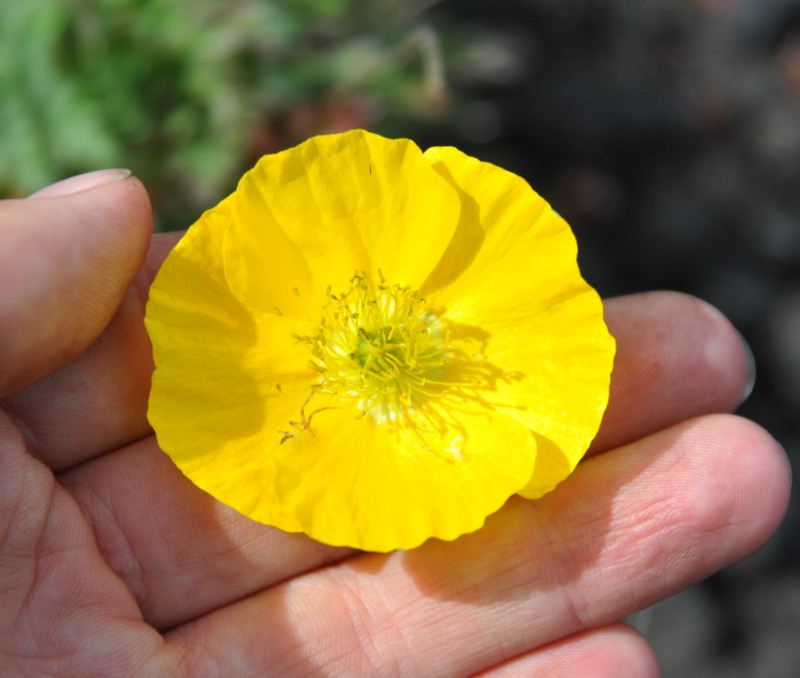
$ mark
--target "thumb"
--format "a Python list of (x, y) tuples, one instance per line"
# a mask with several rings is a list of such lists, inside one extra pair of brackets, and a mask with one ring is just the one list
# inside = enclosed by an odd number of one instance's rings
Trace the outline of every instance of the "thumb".
[(104, 170), (71, 178), (42, 190), (28, 199), (0, 201), (0, 397), (16, 391), (51, 372), (85, 350), (108, 324), (144, 257), (152, 229), (152, 219), (148, 197), (142, 184), (126, 170)]

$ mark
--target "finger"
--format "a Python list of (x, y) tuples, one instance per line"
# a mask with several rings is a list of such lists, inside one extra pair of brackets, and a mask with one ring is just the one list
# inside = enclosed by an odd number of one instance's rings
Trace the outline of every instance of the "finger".
[(287, 583), (217, 611), (171, 632), (167, 638), (190, 656), (200, 647), (215, 667), (206, 678), (229, 675), (234, 665), (276, 676), (310, 675), (323, 666), (334, 675), (463, 675), (495, 665), (563, 637), (609, 624), (752, 552), (775, 530), (788, 502), (789, 476), (785, 454), (768, 434), (750, 422), (726, 415), (713, 415), (686, 423), (585, 462), (560, 488), (535, 503), (513, 498), (483, 529), (451, 543), (431, 542), (405, 553), (363, 555)]
[(44, 197), (0, 202), (0, 322), (0, 354), (3, 366), (0, 372), (0, 396), (16, 391), (51, 372), (84, 350), (106, 326), (141, 263), (151, 231), (149, 204), (142, 183), (117, 171), (73, 179), (66, 190), (74, 190), (88, 183), (89, 188), (64, 195), (54, 186)]
[(734, 327), (717, 309), (698, 299), (680, 293), (658, 292), (609, 299), (605, 302), (607, 325), (619, 344), (612, 376), (609, 403), (600, 430), (592, 445), (590, 453), (617, 447), (698, 415), (733, 411), (742, 401), (751, 388), (755, 376), (751, 353)]
[(180, 234), (154, 235), (144, 264), (123, 296), (111, 321), (96, 342), (69, 364), (25, 389), (0, 401), (0, 406), (14, 417), (25, 434), (31, 453), (57, 471), (139, 439), (150, 432), (146, 410), (153, 364), (150, 344), (143, 323), (148, 288), (161, 263), (178, 238)]
[(474, 678), (529, 678), (533, 676), (544, 676), (551, 678), (656, 678), (660, 675), (657, 660), (651, 646), (643, 636), (625, 624), (614, 624), (574, 635), (512, 659), (500, 666), (475, 675)]

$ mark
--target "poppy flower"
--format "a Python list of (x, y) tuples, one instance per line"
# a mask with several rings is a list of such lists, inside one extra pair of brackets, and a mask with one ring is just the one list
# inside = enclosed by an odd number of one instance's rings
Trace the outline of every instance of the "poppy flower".
[(596, 433), (607, 403), (614, 348), (598, 295), (582, 278), (576, 262), (576, 242), (569, 227), (521, 177), (445, 146), (422, 151), (413, 143), (356, 130), (312, 138), (295, 148), (264, 157), (241, 180), (235, 192), (199, 218), (168, 256), (151, 288), (145, 320), (153, 344), (155, 365), (148, 415), (162, 449), (197, 486), (252, 519), (331, 544), (376, 551), (413, 548), (432, 536), (448, 541), (476, 529), (514, 493), (533, 499), (553, 489), (573, 470)]

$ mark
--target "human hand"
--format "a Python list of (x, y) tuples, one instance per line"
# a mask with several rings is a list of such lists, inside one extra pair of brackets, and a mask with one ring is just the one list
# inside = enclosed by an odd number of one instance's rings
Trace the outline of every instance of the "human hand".
[(433, 540), (412, 551), (369, 555), (327, 546), (250, 521), (195, 488), (158, 449), (144, 417), (152, 362), (142, 321), (149, 282), (177, 236), (155, 236), (147, 251), (151, 222), (146, 194), (137, 179), (105, 172), (76, 178), (29, 198), (0, 204), (0, 460), (0, 676), (128, 677), (351, 676), (656, 676), (658, 671), (646, 640), (618, 620), (755, 551), (775, 529), (788, 501), (789, 472), (783, 453), (767, 433), (748, 421), (719, 413), (735, 409), (747, 386), (749, 361), (737, 335), (725, 319), (702, 302), (677, 294), (657, 293), (609, 300), (606, 319), (619, 345), (609, 408), (589, 457), (560, 488), (534, 503), (514, 497), (477, 532), (449, 544)]

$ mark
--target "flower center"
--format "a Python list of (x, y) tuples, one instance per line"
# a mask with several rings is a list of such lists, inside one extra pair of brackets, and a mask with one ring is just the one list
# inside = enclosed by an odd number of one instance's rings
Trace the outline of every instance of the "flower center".
[(436, 380), (444, 373), (447, 356), (447, 343), (440, 320), (425, 309), (425, 302), (416, 291), (402, 286), (381, 284), (372, 290), (364, 274), (356, 274), (351, 280), (350, 290), (340, 295), (328, 294), (327, 312), (316, 335), (309, 338), (314, 358), (311, 364), (320, 374), (319, 389), (343, 398), (357, 399), (359, 407), (378, 422), (395, 421), (412, 413), (424, 397), (441, 394), (442, 383)]

